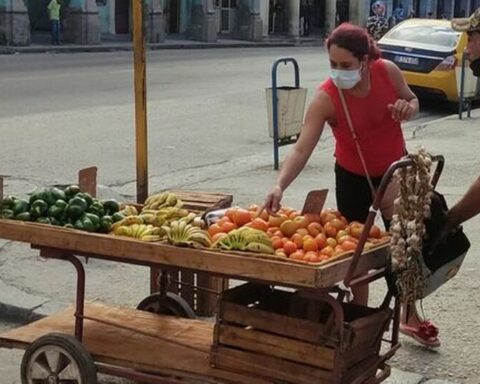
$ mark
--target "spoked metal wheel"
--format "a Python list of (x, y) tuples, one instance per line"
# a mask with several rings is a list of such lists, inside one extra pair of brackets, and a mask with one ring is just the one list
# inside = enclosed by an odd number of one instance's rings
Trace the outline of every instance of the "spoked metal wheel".
[(169, 315), (186, 318), (195, 319), (196, 317), (195, 313), (188, 303), (181, 297), (171, 292), (167, 292), (166, 294), (156, 293), (147, 297), (138, 304), (137, 309), (139, 310), (146, 311), (158, 314)]
[(82, 344), (72, 336), (64, 334), (55, 333), (51, 333), (37, 339), (32, 345), (28, 347), (23, 357), (21, 365), (21, 378), (22, 384), (97, 384), (96, 369), (92, 357)]

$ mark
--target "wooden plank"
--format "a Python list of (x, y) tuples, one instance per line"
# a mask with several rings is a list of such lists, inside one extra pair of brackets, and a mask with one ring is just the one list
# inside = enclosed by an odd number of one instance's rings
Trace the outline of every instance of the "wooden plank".
[(136, 160), (136, 181), (137, 203), (143, 203), (148, 196), (148, 142), (147, 119), (147, 97), (146, 74), (145, 34), (144, 21), (144, 2), (133, 1), (131, 6), (133, 15), (133, 35), (134, 57), (134, 85), (135, 107), (135, 126)]
[(91, 167), (80, 170), (78, 174), (78, 184), (81, 191), (89, 193), (91, 196), (96, 197), (97, 187), (97, 167)]
[(11, 220), (0, 220), (0, 238), (30, 243), (39, 246), (68, 250), (76, 254), (134, 264), (153, 266), (171, 266), (207, 272), (213, 274), (235, 277), (241, 280), (256, 280), (289, 286), (310, 287), (317, 287), (317, 268), (310, 266), (293, 264), (261, 259), (251, 258), (247, 254), (243, 256), (218, 251), (177, 247), (160, 243), (149, 243), (123, 237), (91, 233), (70, 229), (35, 223), (20, 222)]
[[(317, 281), (315, 285), (320, 288), (331, 287), (344, 279), (352, 261), (351, 257), (318, 267), (317, 274)], [(388, 245), (383, 245), (383, 246), (364, 252), (359, 260), (358, 270), (364, 271), (381, 268), (387, 265), (389, 256), (390, 249)]]
[(195, 293), (195, 275), (193, 271), (187, 270), (180, 270), (180, 282), (181, 280), (180, 289), (180, 295), (190, 306), (194, 311), (196, 310)]
[(271, 356), (285, 359), (296, 362), (300, 362), (309, 365), (329, 370), (333, 370), (335, 351), (331, 348), (321, 346), (291, 339), (250, 329), (221, 324), (216, 326), (218, 327), (219, 343), (227, 346), (231, 346)]
[[(197, 311), (196, 311), (199, 316), (211, 316), (215, 314), (218, 300), (219, 296), (224, 290), (228, 289), (229, 280), (224, 278), (213, 277), (207, 274), (201, 272), (196, 274), (197, 282), (197, 288), (196, 296), (197, 304)], [(214, 292), (207, 291), (202, 290), (203, 287)], [(218, 293), (216, 294), (212, 292)]]
[(255, 366), (255, 373), (260, 376), (268, 377), (296, 384), (332, 384), (332, 372), (323, 370), (257, 353), (238, 350), (224, 346), (212, 347), (212, 360), (217, 367), (224, 369), (242, 373), (248, 372), (252, 372), (252, 366)]
[[(157, 315), (131, 309), (110, 307), (99, 304), (86, 303), (86, 316), (93, 317), (106, 323), (88, 320), (85, 321), (84, 344), (96, 361), (119, 366), (162, 374), (193, 375), (209, 380), (217, 380), (223, 383), (254, 384), (271, 384), (271, 382), (252, 375), (234, 373), (210, 366), (210, 350), (212, 339), (212, 325), (205, 322)], [(74, 323), (73, 308), (24, 326), (6, 332), (0, 335), (0, 345), (15, 342), (19, 345), (28, 345), (43, 335), (54, 332), (73, 334)]]
[[(273, 313), (252, 308), (248, 308), (234, 303), (223, 302), (221, 305), (221, 321), (227, 323), (232, 323), (245, 326), (250, 326), (257, 329), (266, 331), (287, 337), (314, 343), (319, 342), (327, 336), (325, 328), (323, 324)], [(337, 339), (332, 337), (331, 343)]]

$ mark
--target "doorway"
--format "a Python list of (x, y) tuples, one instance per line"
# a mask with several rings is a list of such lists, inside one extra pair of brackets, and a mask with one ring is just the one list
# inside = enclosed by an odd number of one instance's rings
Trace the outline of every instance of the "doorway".
[(130, 32), (129, 25), (129, 8), (130, 0), (115, 0), (115, 34), (127, 34)]
[(215, 7), (217, 11), (218, 24), (217, 27), (219, 33), (225, 34), (229, 34), (235, 32), (235, 27), (237, 12), (237, 0), (215, 0)]
[(165, 8), (165, 17), (167, 24), (167, 33), (176, 34), (180, 32), (180, 0), (169, 0)]

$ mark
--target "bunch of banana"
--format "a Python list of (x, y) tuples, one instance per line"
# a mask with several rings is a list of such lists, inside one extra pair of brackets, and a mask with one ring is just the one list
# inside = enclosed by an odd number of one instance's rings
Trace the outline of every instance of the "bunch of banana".
[(120, 236), (125, 236), (137, 239), (144, 241), (150, 241), (150, 242), (162, 240), (163, 236), (162, 235), (163, 232), (161, 228), (155, 227), (151, 225), (139, 224), (133, 224), (127, 227), (126, 225), (117, 227), (114, 231), (114, 234)]
[(230, 231), (227, 235), (221, 238), (211, 246), (227, 250), (234, 250), (249, 251), (259, 253), (273, 254), (274, 250), (271, 239), (265, 232), (249, 227), (241, 227), (241, 228)]
[(125, 205), (120, 211), (123, 215), (127, 217), (130, 216), (136, 216), (138, 215), (138, 211), (135, 206), (131, 205)]
[(174, 220), (168, 225), (161, 226), (166, 233), (167, 238), (170, 243), (174, 245), (182, 246), (203, 247), (211, 247), (211, 242), (210, 237), (207, 232), (198, 227), (188, 223), (184, 220)]
[(135, 224), (139, 225), (144, 224), (144, 220), (140, 216), (136, 215), (130, 215), (132, 216), (127, 216), (113, 224), (111, 229), (114, 234), (116, 229), (122, 226), (131, 226)]
[(144, 209), (151, 210), (157, 210), (164, 207), (173, 207), (180, 208), (183, 206), (183, 202), (172, 192), (165, 191), (160, 193), (149, 196), (146, 200), (144, 204)]

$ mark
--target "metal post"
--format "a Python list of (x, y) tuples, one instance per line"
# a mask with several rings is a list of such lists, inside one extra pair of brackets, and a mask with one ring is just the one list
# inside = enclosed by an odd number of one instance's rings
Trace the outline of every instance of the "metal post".
[(146, 69), (145, 46), (144, 14), (143, 10), (144, 4), (143, 0), (132, 0), (133, 16), (133, 31), (134, 53), (134, 73), (135, 105), (136, 143), (136, 165), (137, 187), (137, 203), (143, 203), (148, 195), (148, 153), (147, 130), (147, 116), (146, 93)]
[(459, 101), (459, 118), (461, 121), (463, 116), (464, 98), (464, 92), (465, 72), (466, 54), (465, 50), (462, 55), (461, 72), (460, 94)]
[(297, 61), (293, 58), (282, 58), (275, 61), (273, 65), (271, 74), (272, 80), (272, 106), (273, 120), (272, 118), (273, 126), (274, 154), (274, 169), (278, 171), (279, 165), (279, 149), (278, 116), (278, 107), (277, 84), (277, 68), (280, 63), (287, 65), (290, 61), (293, 64), (295, 72), (295, 87), (298, 88), (300, 87), (300, 83), (299, 68)]

